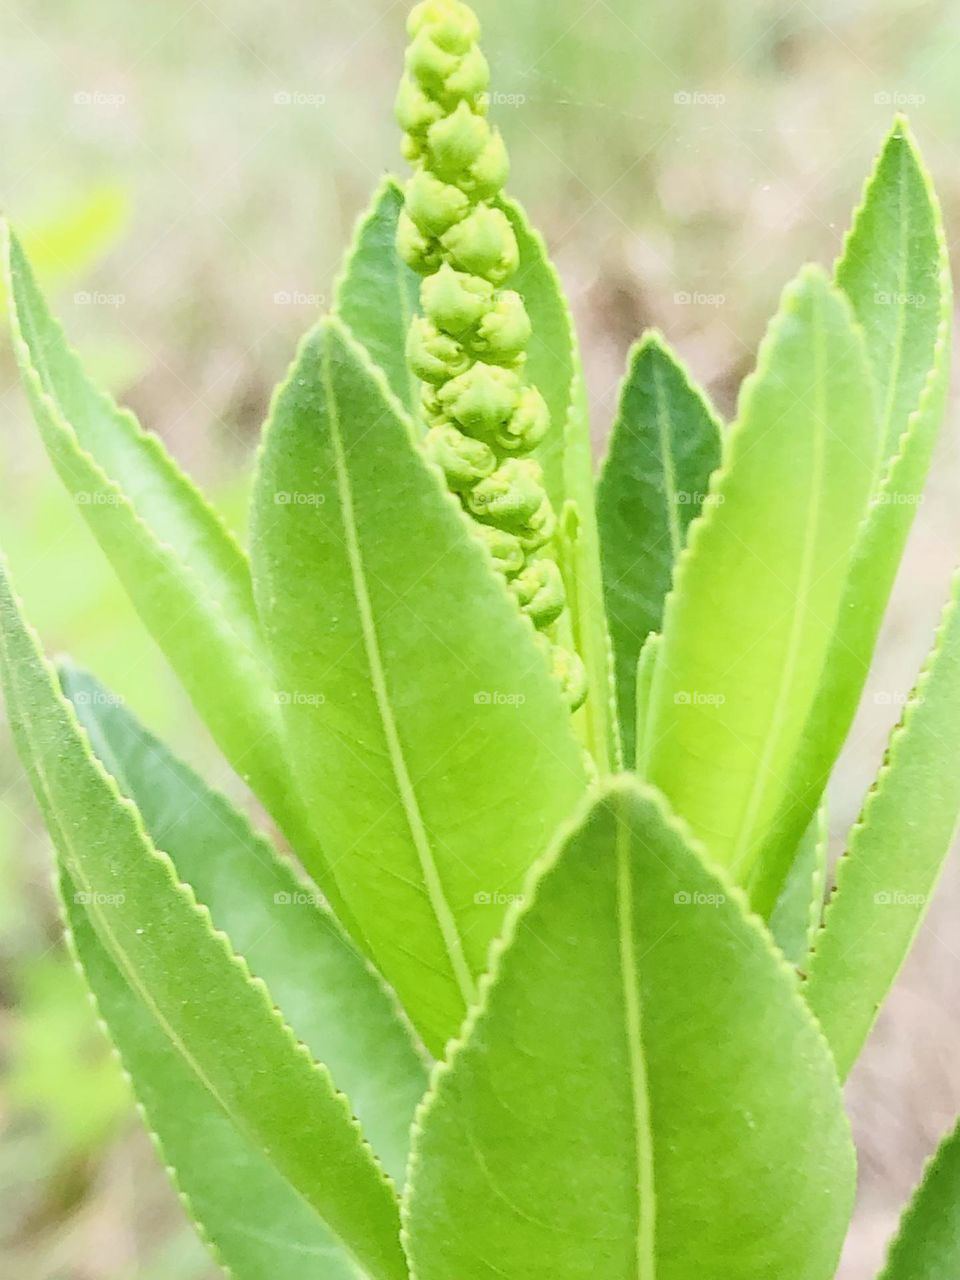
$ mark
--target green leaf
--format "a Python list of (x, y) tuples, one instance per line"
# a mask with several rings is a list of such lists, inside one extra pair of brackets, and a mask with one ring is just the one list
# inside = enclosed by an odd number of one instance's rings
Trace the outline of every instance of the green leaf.
[(827, 1280), (832, 1277), (854, 1198), (855, 1158), (832, 1060), (788, 969), (759, 922), (745, 914), (740, 895), (709, 871), (653, 790), (622, 780), (609, 785), (580, 826), (555, 850), (507, 931), (478, 1008), (435, 1079), (419, 1117), (404, 1212), (408, 1251), (417, 1280), (482, 1280), (496, 1276), (549, 1276), (553, 1280), (694, 1280), (776, 1276), (778, 1280)]
[(811, 823), (801, 843), (780, 896), (770, 918), (770, 929), (779, 947), (789, 961), (801, 970), (805, 970), (822, 918), (826, 885), (829, 834), (828, 811), (825, 802)]
[[(304, 792), (323, 832), (333, 865), (377, 963), (430, 1048), (437, 1053), (459, 1027), (512, 894), (584, 788), (583, 764), (568, 712), (529, 624), (520, 614), (438, 471), (425, 461), (407, 420), (360, 348), (336, 320), (328, 320), (308, 335), (275, 405), (261, 455), (254, 504), (254, 580)], [(275, 494), (295, 489), (305, 500), (278, 506)]]
[[(254, 980), (186, 886), (178, 883), (172, 862), (152, 845), (134, 808), (91, 753), (75, 716), (24, 623), (4, 573), (0, 571), (0, 670), (15, 740), (62, 862), (68, 896), (85, 909), (100, 948), (137, 1000), (139, 1011), (163, 1043), (155, 1058), (160, 1090), (174, 1089), (181, 1080), (228, 1124), (231, 1138), (275, 1176), (271, 1186), (301, 1200), (319, 1226), (335, 1236), (359, 1267), (378, 1280), (402, 1280), (407, 1275), (397, 1236), (397, 1207), (391, 1186), (365, 1144), (344, 1097), (336, 1092), (327, 1069), (316, 1065), (277, 1014), (265, 985)], [(208, 1180), (216, 1178), (216, 1166), (206, 1167)]]
[(919, 929), (957, 829), (960, 810), (960, 578), (958, 574), (934, 649), (889, 744), (887, 757), (850, 838), (846, 855), (839, 865), (836, 892), (827, 906), (823, 929), (817, 940), (806, 995), (830, 1042), (842, 1077), (851, 1069)]
[(650, 632), (645, 639), (638, 658), (635, 681), (636, 687), (636, 716), (634, 736), (635, 740), (635, 761), (644, 758), (647, 750), (647, 731), (649, 722), (650, 700), (653, 681), (660, 650), (661, 636), (656, 632)]
[(553, 505), (562, 518), (561, 566), (569, 595), (570, 635), (561, 638), (573, 644), (583, 660), (589, 677), (590, 695), (575, 719), (586, 746), (602, 773), (619, 766), (622, 756), (616, 716), (611, 649), (604, 603), (595, 503), (589, 416), (579, 350), (571, 314), (558, 273), (550, 259), (542, 236), (532, 227), (521, 205), (505, 197), (500, 203), (516, 234), (520, 256), (519, 270), (510, 284), (523, 295), (533, 329), (524, 376), (541, 390), (550, 411), (552, 428), (535, 453), (544, 469), (545, 485)]
[(360, 221), (335, 294), (335, 310), (386, 377), (392, 391), (411, 414), (416, 414), (420, 405), (419, 382), (409, 368), (406, 356), (407, 334), (412, 320), (419, 310), (419, 278), (398, 255), (395, 243), (398, 218), (403, 206), (403, 195), (395, 179), (387, 178), (380, 186), (369, 209)]
[(951, 352), (952, 294), (948, 254), (935, 192), (904, 121), (898, 120), (872, 175), (836, 273), (839, 280), (864, 331), (878, 392), (884, 457), (882, 484), (859, 533), (843, 603), (821, 685), (797, 756), (790, 768), (792, 788), (771, 828), (757, 868), (766, 872), (753, 889), (754, 900), (764, 911), (780, 889), (785, 861), (814, 813), (856, 713), (894, 581), (922, 494), (946, 402)]
[[(133, 417), (93, 386), (46, 306), (16, 237), (4, 226), (4, 253), (10, 294), (13, 341), (22, 377), (43, 441), (58, 474), (89, 525), (143, 621), (167, 657), (231, 765), (250, 784), (294, 844), (307, 866), (326, 884), (333, 882), (301, 802), (292, 788), (282, 721), (265, 662), (246, 558), (217, 514), (175, 465), (157, 437), (143, 432)], [(345, 923), (353, 924), (341, 901), (335, 903)]]
[(927, 1168), (922, 1182), (902, 1220), (898, 1234), (891, 1247), (887, 1263), (877, 1280), (953, 1280), (960, 1272), (960, 1126), (943, 1143)]
[(636, 676), (639, 654), (648, 634), (661, 628), (664, 602), (672, 583), (674, 566), (685, 544), (688, 525), (700, 512), (711, 475), (720, 463), (722, 428), (704, 395), (694, 386), (686, 369), (658, 334), (650, 333), (633, 349), (596, 495), (606, 604), (615, 659), (620, 727), (625, 759), (635, 759)]
[(861, 334), (854, 328), (847, 304), (818, 268), (807, 268), (787, 290), (759, 354), (757, 370), (743, 386), (738, 420), (727, 439), (723, 464), (713, 478), (703, 517), (693, 524), (675, 573), (675, 587), (666, 604), (660, 653), (653, 684), (646, 772), (736, 881), (744, 884), (755, 865), (767, 829), (791, 787), (790, 771), (820, 679), (845, 585), (853, 541), (875, 483), (876, 453), (872, 386)]
[(349, 1100), (365, 1134), (389, 1174), (400, 1183), (405, 1173), (411, 1120), (428, 1082), (426, 1068), (391, 994), (341, 930), (312, 887), (304, 883), (242, 815), (142, 727), (121, 702), (90, 675), (65, 665), (60, 679), (100, 761), (139, 810), (152, 843), (171, 858), (180, 881), (189, 884), (199, 902), (210, 911), (214, 926), (226, 935), (255, 975), (265, 982), (286, 1021), (318, 1062), (323, 1062)]

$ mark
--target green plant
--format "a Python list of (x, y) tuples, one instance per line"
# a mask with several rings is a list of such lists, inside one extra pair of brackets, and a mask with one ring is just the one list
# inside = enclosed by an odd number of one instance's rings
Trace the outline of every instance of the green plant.
[[(824, 790), (858, 702), (945, 404), (952, 304), (945, 244), (935, 199), (903, 120), (891, 131), (833, 278), (808, 267), (787, 290), (727, 431), (661, 338), (648, 336), (634, 352), (595, 502), (579, 356), (557, 277), (521, 210), (501, 195), (506, 151), (486, 122), (486, 75), (472, 12), (456, 0), (429, 0), (415, 8), (400, 114), (415, 174), (405, 196), (387, 181), (357, 233), (331, 315), (308, 334), (274, 402), (257, 464), (250, 559), (155, 440), (92, 386), (47, 310), (14, 236), (5, 243), (14, 340), (27, 392), (52, 461), (220, 746), (284, 833), (311, 880), (151, 735), (101, 683), (71, 666), (48, 667), (4, 574), (0, 588), (0, 659), (12, 729), (53, 837), (70, 943), (189, 1211), (225, 1268), (244, 1280), (289, 1277), (454, 1280), (491, 1277), (827, 1280), (833, 1273), (852, 1206), (856, 1162), (839, 1088), (917, 931), (960, 813), (960, 581), (851, 841), (825, 913)], [(960, 1264), (960, 1182), (954, 1138), (939, 1156), (892, 1251), (886, 1280), (952, 1278)]]

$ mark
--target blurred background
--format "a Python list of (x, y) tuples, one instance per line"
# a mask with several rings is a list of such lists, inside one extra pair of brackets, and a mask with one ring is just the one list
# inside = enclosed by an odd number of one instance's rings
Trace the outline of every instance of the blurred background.
[[(162, 6), (118, 0), (10, 0), (0, 11), (0, 202), (25, 237), (73, 342), (102, 381), (164, 439), (242, 533), (250, 465), (272, 387), (282, 375), (298, 338), (325, 304), (354, 220), (382, 172), (399, 167), (391, 107), (403, 49), (405, 4), (374, 1), (167, 0)], [(960, 8), (946, 0), (837, 0), (640, 4), (633, 0), (478, 0), (496, 87), (493, 108), (514, 156), (513, 188), (545, 233), (570, 294), (586, 356), (598, 452), (611, 419), (627, 349), (647, 325), (660, 326), (728, 417), (781, 288), (806, 258), (832, 262), (874, 156), (896, 110), (908, 112), (938, 187), (953, 245), (960, 231)], [(206, 1280), (214, 1274), (186, 1225), (60, 944), (47, 844), (22, 774), (0, 722), (0, 1275), (35, 1280)], [(79, 515), (57, 486), (26, 414), (4, 328), (0, 333), (0, 540), (46, 645), (91, 666), (214, 782), (244, 800), (116, 586)], [(960, 1110), (960, 875), (954, 865), (849, 1091), (862, 1158), (861, 1201), (841, 1274), (845, 1280), (872, 1277), (900, 1209), (930, 1152)], [(882, 756), (884, 740), (927, 649), (960, 547), (960, 457), (954, 404), (862, 712), (834, 784), (833, 841), (838, 850)]]

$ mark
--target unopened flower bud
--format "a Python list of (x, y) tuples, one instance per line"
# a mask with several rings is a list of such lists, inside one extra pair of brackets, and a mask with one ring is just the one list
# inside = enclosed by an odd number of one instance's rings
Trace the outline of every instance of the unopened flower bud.
[(474, 113), (466, 102), (460, 102), (454, 111), (429, 127), (427, 141), (431, 159), (431, 167), (437, 175), (445, 181), (456, 182), (460, 176), (467, 174), (471, 165), (478, 160), (489, 142), (491, 135), (491, 129), (486, 119)]
[(486, 545), (493, 559), (494, 567), (506, 577), (511, 578), (523, 568), (526, 560), (526, 554), (519, 540), (515, 535), (491, 525), (475, 524), (476, 533)]
[(443, 116), (442, 107), (428, 96), (418, 84), (408, 76), (404, 76), (401, 80), (395, 104), (395, 114), (400, 127), (407, 133), (425, 139), (427, 130)]
[(397, 250), (404, 262), (415, 271), (423, 275), (427, 275), (437, 270), (442, 260), (437, 241), (424, 235), (403, 209), (399, 215), (397, 231)]
[(505, 214), (500, 210), (481, 204), (466, 218), (448, 231), (441, 239), (441, 243), (453, 266), (461, 270), (484, 277), (495, 285), (502, 284), (515, 272), (519, 264), (519, 250), (515, 234)]
[(505, 144), (499, 130), (493, 130), (486, 146), (463, 174), (457, 180), (462, 189), (478, 200), (490, 199), (502, 191), (508, 180), (510, 171), (509, 158)]
[(516, 410), (506, 425), (495, 437), (496, 442), (505, 452), (530, 452), (544, 439), (550, 428), (550, 417), (548, 408), (541, 393), (536, 387), (528, 385), (522, 388)]
[(500, 294), (492, 307), (482, 316), (472, 345), (490, 362), (510, 364), (525, 352), (531, 337), (531, 323), (522, 298), (516, 291), (508, 290)]
[(548, 559), (539, 559), (530, 563), (510, 584), (510, 588), (516, 597), (523, 613), (530, 617), (537, 629), (542, 630), (549, 626), (562, 615), (566, 602), (566, 593), (561, 573), (555, 561)]
[(463, 434), (450, 424), (431, 427), (424, 438), (424, 451), (444, 472), (448, 486), (454, 492), (462, 493), (470, 489), (493, 472), (496, 466), (496, 457), (488, 446)]
[(442, 182), (426, 169), (421, 168), (408, 183), (405, 190), (405, 208), (411, 218), (425, 235), (439, 237), (469, 213), (471, 207), (469, 199), (458, 187)]
[(437, 272), (424, 279), (421, 288), (421, 303), (426, 314), (440, 328), (459, 337), (477, 325), (493, 303), (493, 285), (481, 277), (456, 271), (445, 262)]
[(414, 7), (407, 19), (407, 30), (410, 37), (415, 37), (425, 28), (429, 30), (435, 42), (450, 53), (464, 54), (480, 38), (480, 24), (475, 14), (469, 6), (457, 0), (424, 0)]
[(462, 374), (449, 381), (439, 391), (438, 398), (445, 411), (469, 434), (478, 438), (491, 440), (496, 439), (513, 416), (520, 400), (521, 386), (518, 376), (512, 371), (478, 362)]
[(467, 499), (468, 508), (481, 522), (493, 524), (522, 537), (542, 508), (545, 497), (542, 470), (537, 462), (530, 459), (508, 459), (474, 489)]
[(430, 320), (425, 318), (416, 318), (409, 329), (407, 343), (407, 357), (410, 367), (417, 377), (426, 382), (439, 385), (446, 382), (470, 368), (470, 357), (456, 339), (438, 330)]

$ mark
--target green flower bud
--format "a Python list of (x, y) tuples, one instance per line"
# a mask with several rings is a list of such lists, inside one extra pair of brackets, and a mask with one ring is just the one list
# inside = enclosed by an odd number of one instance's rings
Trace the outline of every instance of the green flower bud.
[(500, 210), (481, 204), (468, 217), (445, 233), (441, 240), (441, 244), (451, 263), (457, 269), (481, 276), (495, 285), (501, 284), (515, 272), (519, 264), (519, 250), (515, 234), (505, 214)]
[(510, 588), (516, 597), (523, 613), (529, 616), (538, 630), (543, 630), (557, 620), (563, 612), (566, 602), (565, 588), (559, 568), (553, 560), (539, 559), (530, 563), (510, 584)]
[(518, 536), (525, 551), (529, 555), (541, 549), (553, 539), (556, 531), (556, 518), (551, 502), (545, 493), (542, 503), (523, 529), (517, 531)]
[(421, 168), (407, 184), (405, 192), (405, 206), (408, 213), (424, 235), (438, 237), (469, 214), (471, 206), (469, 199), (458, 187), (443, 183), (427, 170)]
[(542, 469), (533, 459), (506, 459), (491, 476), (479, 483), (467, 499), (468, 508), (481, 522), (495, 525), (521, 537), (529, 530), (531, 521), (538, 517), (545, 500)]
[[(431, 427), (424, 438), (424, 448), (427, 456), (443, 469), (449, 489), (460, 494), (470, 489), (493, 472), (496, 466), (496, 456), (488, 446), (463, 434), (450, 424)], [(522, 559), (523, 552), (517, 545)]]
[(406, 352), (409, 365), (417, 377), (426, 382), (439, 385), (464, 372), (470, 367), (470, 357), (453, 337), (438, 330), (429, 319), (416, 318), (411, 325), (408, 335)]
[(512, 371), (478, 362), (462, 374), (452, 379), (440, 389), (438, 396), (441, 406), (468, 434), (483, 439), (495, 439), (513, 416), (520, 402), (521, 386), (518, 376)]
[(401, 257), (409, 267), (420, 274), (427, 275), (437, 270), (442, 260), (437, 242), (423, 234), (404, 209), (399, 216), (397, 234), (397, 249)]
[(526, 560), (526, 555), (520, 541), (515, 535), (490, 525), (475, 524), (475, 532), (486, 545), (493, 559), (494, 567), (506, 577), (511, 578), (523, 568)]
[(493, 303), (493, 286), (481, 277), (455, 271), (445, 262), (436, 273), (424, 279), (421, 288), (421, 302), (426, 315), (440, 328), (458, 337), (476, 326)]
[(409, 74), (427, 92), (435, 95), (443, 90), (446, 79), (456, 70), (459, 64), (459, 58), (443, 49), (434, 41), (431, 29), (425, 25), (419, 32), (408, 47), (406, 54), (406, 67)]
[(580, 708), (586, 700), (588, 692), (588, 680), (584, 664), (577, 653), (554, 644), (551, 654), (551, 666), (554, 677), (559, 681), (564, 697), (573, 712)]
[(457, 180), (462, 189), (477, 199), (489, 199), (501, 192), (509, 177), (510, 168), (508, 154), (502, 136), (498, 130), (494, 130), (487, 145), (477, 158)]
[(410, 77), (404, 76), (401, 80), (395, 104), (395, 114), (400, 127), (409, 134), (420, 135), (425, 138), (428, 128), (443, 117), (442, 107), (428, 96)]
[(505, 291), (498, 296), (493, 307), (480, 320), (475, 338), (472, 343), (473, 347), (489, 361), (504, 364), (512, 363), (525, 352), (531, 337), (531, 323), (522, 298), (516, 291)]
[(505, 452), (530, 452), (543, 440), (550, 428), (549, 410), (538, 388), (529, 385), (522, 388), (517, 407), (509, 422), (495, 437), (495, 441)]
[(485, 109), (478, 111), (479, 104), (477, 100), (488, 89), (490, 81), (490, 70), (488, 62), (478, 46), (473, 46), (459, 61), (458, 65), (444, 81), (444, 95), (451, 106), (457, 100), (466, 100), (478, 115), (485, 115)]
[(480, 24), (475, 14), (467, 5), (456, 0), (424, 0), (413, 8), (407, 20), (407, 32), (413, 38), (425, 28), (429, 29), (434, 41), (442, 48), (451, 53), (463, 54), (480, 38)]
[(431, 125), (427, 132), (427, 143), (431, 159), (431, 167), (436, 174), (446, 181), (455, 182), (479, 159), (490, 141), (491, 131), (487, 120), (474, 113), (466, 102), (461, 101), (453, 112)]

